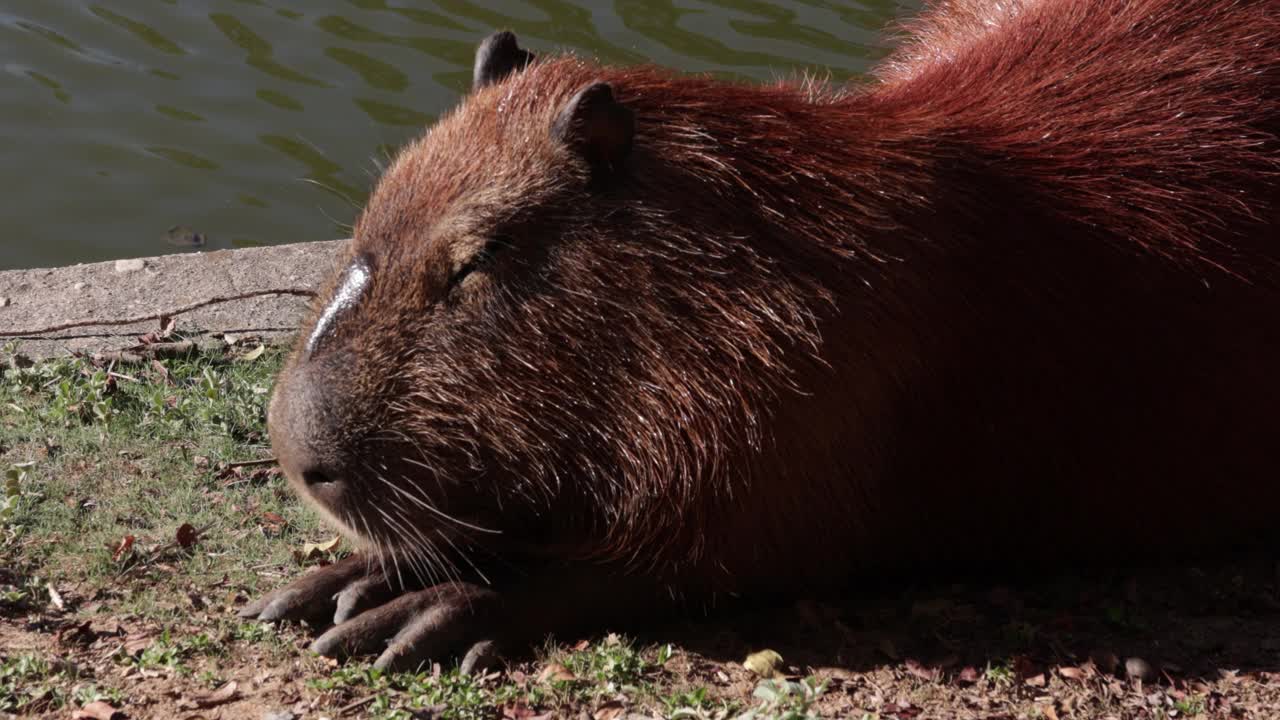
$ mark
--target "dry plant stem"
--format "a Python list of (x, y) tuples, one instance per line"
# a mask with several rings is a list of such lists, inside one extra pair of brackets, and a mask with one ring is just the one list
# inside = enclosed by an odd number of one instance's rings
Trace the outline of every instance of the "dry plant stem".
[(252, 291), (234, 295), (220, 296), (163, 311), (137, 316), (110, 320), (104, 319), (92, 319), (75, 321), (46, 327), (17, 330), (0, 330), (0, 337), (36, 336), (58, 331), (80, 327), (128, 325), (177, 315), (211, 305), (269, 295), (289, 295), (307, 297), (315, 297), (315, 292), (309, 289), (291, 288)]

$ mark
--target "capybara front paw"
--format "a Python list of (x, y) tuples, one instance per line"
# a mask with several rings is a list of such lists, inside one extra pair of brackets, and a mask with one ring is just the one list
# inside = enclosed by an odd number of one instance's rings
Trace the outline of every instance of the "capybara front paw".
[(401, 595), (379, 606), (349, 615), (314, 641), (310, 649), (320, 654), (337, 657), (377, 653), (375, 668), (396, 670), (411, 669), (425, 662), (461, 656), (461, 671), (467, 673), (492, 666), (500, 660), (496, 639), (500, 631), (497, 594), (492, 590), (464, 583), (451, 583)]
[(336, 563), (310, 572), (247, 605), (239, 611), (238, 616), (270, 622), (281, 620), (301, 620), (319, 626), (342, 622), (363, 610), (380, 604), (394, 595), (394, 591), (377, 565), (369, 563), (363, 555), (353, 555)]

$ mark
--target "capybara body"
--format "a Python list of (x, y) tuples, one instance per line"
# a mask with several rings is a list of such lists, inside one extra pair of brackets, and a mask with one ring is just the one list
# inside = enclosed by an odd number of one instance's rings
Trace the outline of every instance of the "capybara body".
[[(993, 561), (1037, 554), (1139, 561), (1259, 542), (1272, 536), (1280, 490), (1280, 270), (1280, 7), (1272, 0), (956, 0), (935, 5), (868, 84), (839, 89), (808, 81), (758, 87), (687, 76), (652, 67), (603, 67), (574, 57), (532, 58), (507, 35), (487, 44), (477, 62), (475, 91), (395, 160), (371, 196), (345, 260), (280, 379), (270, 412), (272, 440), (291, 480), (368, 548), (397, 582), (473, 583), (501, 596), (553, 573), (638, 589), (635, 596), (705, 602), (717, 594), (792, 590), (845, 581), (859, 572)], [(535, 633), (554, 630), (565, 617), (522, 617)]]

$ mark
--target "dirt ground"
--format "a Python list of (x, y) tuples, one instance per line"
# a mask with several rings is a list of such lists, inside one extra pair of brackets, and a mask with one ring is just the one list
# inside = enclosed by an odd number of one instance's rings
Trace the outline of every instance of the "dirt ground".
[[(635, 685), (600, 689), (601, 678), (574, 675), (564, 655), (606, 653), (613, 637), (575, 640), (473, 682), (487, 693), (488, 702), (463, 706), (451, 701), (397, 714), (393, 708), (413, 705), (414, 682), (385, 686), (358, 680), (359, 662), (344, 667), (306, 652), (306, 628), (284, 628), (247, 636), (230, 617), (245, 596), (234, 586), (192, 587), (185, 597), (174, 597), (174, 621), (159, 622), (113, 613), (110, 597), (80, 596), (74, 587), (59, 591), (65, 611), (48, 606), (0, 618), (0, 647), (7, 658), (28, 654), (45, 657), (65, 684), (90, 682), (119, 689), (118, 709), (135, 718), (483, 717), (502, 718), (561, 717), (609, 718), (674, 716), (686, 694), (685, 717), (736, 717), (761, 701), (752, 697), (761, 680), (742, 665), (749, 654), (772, 649), (784, 658), (778, 670), (794, 678), (817, 678), (824, 689), (800, 714), (766, 713), (759, 717), (905, 718), (1280, 718), (1280, 606), (1275, 565), (1257, 560), (1209, 569), (1187, 567), (1072, 577), (1056, 576), (997, 586), (987, 582), (875, 591), (842, 603), (804, 601), (782, 607), (731, 610), (715, 618), (681, 620), (641, 630), (636, 647), (643, 660)], [(207, 636), (207, 648), (182, 648), (173, 663), (154, 647)], [(22, 717), (70, 717), (75, 703), (41, 710), (36, 702)], [(437, 667), (421, 676), (424, 688), (448, 675)]]

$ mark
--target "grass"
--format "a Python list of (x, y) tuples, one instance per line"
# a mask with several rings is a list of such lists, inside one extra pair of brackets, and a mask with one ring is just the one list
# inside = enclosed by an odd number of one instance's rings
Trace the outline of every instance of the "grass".
[[(282, 354), (274, 350), (248, 361), (233, 354), (205, 353), (128, 368), (97, 367), (82, 359), (65, 359), (21, 369), (11, 363), (0, 377), (0, 457), (6, 480), (3, 543), (0, 558), (59, 586), (86, 583), (125, 593), (127, 605), (117, 608), (150, 616), (173, 615), (161, 599), (225, 573), (229, 583), (258, 584), (249, 564), (228, 560), (247, 557), (278, 566), (288, 565), (294, 540), (323, 538), (316, 521), (281, 484), (274, 470), (231, 465), (268, 456), (263, 407)], [(166, 549), (185, 525), (206, 530), (195, 547)], [(125, 576), (147, 576), (147, 583), (118, 583)]]
[[(843, 608), (808, 601), (710, 624), (693, 621), (645, 640), (614, 635), (552, 643), (503, 671), (466, 678), (446, 663), (412, 673), (381, 673), (363, 661), (334, 663), (307, 653), (308, 630), (242, 622), (233, 613), (243, 602), (301, 572), (299, 549), (333, 537), (297, 499), (269, 460), (264, 405), (283, 357), (279, 349), (226, 347), (134, 365), (112, 367), (73, 357), (28, 366), (8, 350), (0, 358), (0, 712), (57, 719), (92, 701), (104, 701), (137, 717), (171, 717), (172, 707), (249, 719), (292, 708), (301, 716), (494, 720), (546, 717), (645, 717), (708, 720), (807, 720), (811, 718), (1124, 718), (1271, 717), (1279, 706), (1280, 576), (1271, 565), (1199, 569), (1133, 578), (1058, 579), (1019, 588), (942, 587), (863, 589)], [(1098, 647), (1119, 658), (1140, 654), (1185, 665), (1142, 684), (1097, 668), (1089, 658)], [(777, 649), (782, 677), (762, 679), (742, 666), (748, 654)]]

